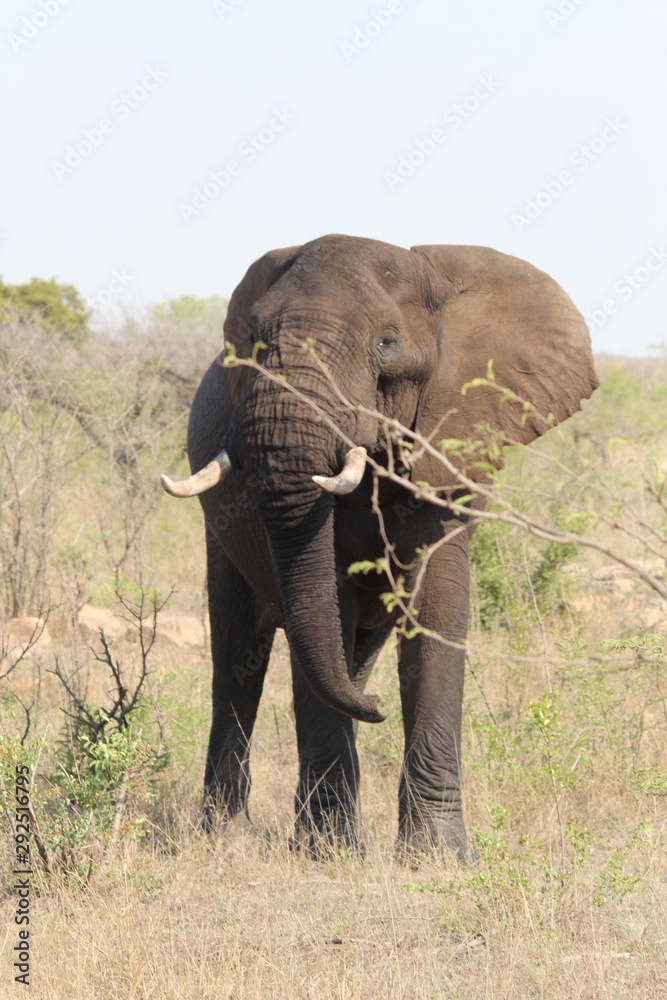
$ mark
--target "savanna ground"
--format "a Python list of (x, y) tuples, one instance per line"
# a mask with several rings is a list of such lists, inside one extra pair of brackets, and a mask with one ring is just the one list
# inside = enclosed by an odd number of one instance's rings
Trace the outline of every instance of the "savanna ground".
[[(478, 859), (464, 864), (442, 856), (399, 861), (394, 856), (402, 735), (395, 653), (386, 648), (371, 681), (389, 718), (380, 726), (359, 726), (363, 816), (372, 838), (364, 860), (341, 852), (319, 863), (290, 851), (297, 763), (286, 644), (278, 633), (252, 742), (252, 816), (265, 838), (239, 824), (210, 842), (199, 829), (203, 767), (210, 717), (210, 663), (204, 626), (205, 591), (202, 518), (196, 501), (174, 501), (159, 491), (158, 473), (183, 471), (186, 412), (198, 377), (219, 345), (218, 312), (158, 309), (144, 331), (128, 326), (123, 338), (74, 338), (13, 318), (1, 327), (0, 551), (3, 640), (0, 688), (2, 784), (0, 997), (19, 995), (12, 968), (17, 898), (12, 888), (15, 766), (29, 765), (33, 808), (30, 984), (38, 998), (439, 997), (659, 998), (667, 994), (667, 678), (667, 602), (631, 569), (585, 547), (563, 547), (493, 521), (476, 530), (462, 746), (465, 819)], [(600, 361), (602, 386), (580, 414), (530, 450), (511, 452), (497, 488), (521, 510), (609, 546), (658, 580), (667, 581), (664, 482), (667, 465), (667, 358), (648, 361)], [(154, 645), (152, 607), (175, 589), (158, 614)], [(128, 705), (143, 676), (135, 706)]]

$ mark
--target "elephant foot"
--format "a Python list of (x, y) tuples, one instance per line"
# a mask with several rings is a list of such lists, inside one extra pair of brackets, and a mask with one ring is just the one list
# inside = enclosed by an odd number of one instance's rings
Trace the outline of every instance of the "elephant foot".
[(429, 855), (445, 853), (462, 861), (473, 861), (475, 856), (474, 846), (470, 844), (461, 818), (447, 817), (448, 818), (421, 817), (400, 823), (396, 852), (397, 858), (402, 861), (410, 861), (421, 855)]
[(205, 806), (201, 819), (201, 827), (210, 840), (214, 840), (220, 837), (231, 839), (242, 834), (246, 834), (266, 844), (270, 843), (272, 838), (269, 830), (254, 823), (249, 814), (247, 808), (232, 812), (229, 808), (216, 806), (209, 803)]
[(290, 849), (296, 852), (300, 852), (314, 860), (329, 860), (347, 854), (353, 854), (363, 859), (372, 843), (372, 836), (368, 830), (356, 820), (352, 821), (347, 817), (326, 817), (326, 819), (318, 818), (318, 822), (299, 820), (295, 825), (294, 836), (290, 838)]

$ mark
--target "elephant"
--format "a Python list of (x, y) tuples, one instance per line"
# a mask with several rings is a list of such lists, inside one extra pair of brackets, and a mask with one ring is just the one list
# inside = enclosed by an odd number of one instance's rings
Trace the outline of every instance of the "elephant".
[[(359, 722), (382, 723), (377, 696), (366, 693), (367, 678), (400, 613), (383, 596), (390, 588), (386, 573), (349, 574), (352, 562), (378, 561), (387, 551), (407, 593), (417, 592), (413, 610), (420, 628), (398, 630), (398, 669), (405, 744), (398, 795), (398, 848), (407, 852), (441, 846), (464, 859), (469, 853), (462, 813), (460, 765), (461, 721), (469, 595), (470, 502), (457, 472), (488, 482), (490, 465), (502, 467), (502, 443), (526, 444), (574, 413), (598, 385), (586, 321), (554, 279), (525, 261), (484, 246), (422, 245), (407, 249), (359, 236), (328, 235), (298, 246), (270, 251), (252, 264), (231, 297), (224, 325), (225, 347), (205, 373), (192, 404), (186, 441), (192, 476), (178, 483), (163, 475), (162, 486), (174, 496), (199, 496), (204, 513), (212, 661), (212, 720), (204, 775), (204, 821), (208, 829), (248, 813), (250, 742), (276, 628), (284, 629), (289, 644), (299, 765), (293, 844), (316, 853), (318, 844), (364, 848), (358, 801), (360, 771), (355, 739)], [(448, 465), (440, 461), (438, 449), (414, 447), (411, 459), (389, 428), (403, 427), (428, 442), (490, 440), (487, 464), (467, 460), (462, 447)], [(447, 508), (429, 498), (461, 497)], [(410, 487), (426, 483), (421, 501)], [(428, 562), (419, 556), (431, 546)]]

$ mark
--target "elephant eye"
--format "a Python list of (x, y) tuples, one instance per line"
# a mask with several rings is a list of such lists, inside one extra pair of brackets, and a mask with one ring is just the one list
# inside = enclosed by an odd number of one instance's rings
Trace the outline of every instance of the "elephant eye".
[(400, 347), (400, 343), (398, 335), (395, 330), (389, 328), (382, 331), (377, 342), (377, 347), (380, 354), (384, 356), (395, 353)]

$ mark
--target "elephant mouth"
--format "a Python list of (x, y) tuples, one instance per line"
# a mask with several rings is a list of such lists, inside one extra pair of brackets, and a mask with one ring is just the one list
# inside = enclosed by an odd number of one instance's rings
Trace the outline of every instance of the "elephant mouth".
[[(227, 452), (224, 448), (213, 460), (196, 473), (180, 481), (174, 481), (165, 475), (160, 476), (161, 485), (166, 492), (177, 499), (200, 495), (224, 481), (233, 472), (233, 464)], [(365, 447), (354, 447), (347, 452), (342, 469), (336, 476), (312, 475), (312, 479), (322, 490), (335, 496), (347, 495), (357, 489), (362, 480), (365, 470), (367, 451)]]
[[(348, 450), (340, 472), (333, 476), (310, 475), (314, 483), (306, 498), (301, 491), (298, 504), (294, 504), (294, 496), (275, 498), (269, 492), (260, 502), (280, 594), (285, 630), (301, 670), (312, 691), (326, 704), (335, 710), (365, 722), (382, 722), (385, 717), (377, 708), (378, 696), (363, 693), (356, 688), (349, 676), (341, 625), (334, 547), (334, 503), (336, 497), (352, 493), (360, 484), (365, 471), (367, 452), (362, 446)], [(201, 470), (181, 482), (175, 482), (165, 475), (161, 477), (162, 486), (173, 497), (190, 497), (202, 494), (223, 482), (235, 466), (225, 449)]]
[[(304, 678), (315, 695), (332, 709), (362, 721), (377, 723), (385, 718), (377, 708), (378, 696), (363, 693), (355, 687), (349, 675), (340, 615), (338, 583), (335, 564), (334, 511), (336, 498), (354, 492), (361, 483), (365, 471), (367, 452), (362, 446), (348, 450), (340, 472), (334, 476), (310, 475), (310, 489), (305, 490), (302, 477), (298, 492), (276, 493), (266, 488), (259, 500), (279, 593), (285, 631)], [(185, 480), (176, 483), (166, 476), (161, 477), (162, 487), (171, 495), (179, 498), (201, 495), (224, 481), (237, 466), (224, 449), (206, 466)], [(290, 484), (290, 476), (282, 478), (284, 483)]]

